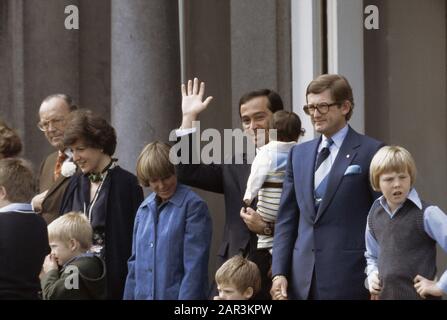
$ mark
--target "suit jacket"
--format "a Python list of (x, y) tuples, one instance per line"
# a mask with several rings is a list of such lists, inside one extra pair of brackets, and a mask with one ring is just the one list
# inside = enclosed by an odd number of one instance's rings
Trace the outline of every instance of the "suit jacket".
[[(293, 299), (308, 299), (313, 272), (315, 267), (315, 284), (320, 299), (368, 299), (368, 293), (364, 286), (366, 261), (364, 257), (365, 247), (364, 236), (368, 211), (378, 194), (372, 191), (369, 181), (369, 167), (372, 157), (383, 144), (371, 138), (359, 134), (350, 127), (330, 171), (327, 189), (318, 211), (315, 213), (314, 196), (314, 166), (318, 148), (321, 138), (295, 146), (290, 153), (287, 167), (274, 238), (272, 269), (272, 275), (281, 274), (287, 276), (289, 296)], [(353, 172), (346, 171), (349, 166), (356, 166), (357, 170)]]
[[(247, 163), (246, 155), (243, 155), (243, 164), (191, 164), (191, 156), (189, 164), (181, 163), (177, 165), (177, 175), (180, 182), (187, 185), (209, 191), (223, 194), (225, 202), (225, 222), (223, 240), (218, 252), (218, 265), (222, 264), (228, 258), (240, 253), (248, 255), (256, 250), (257, 238), (255, 234), (249, 230), (240, 216), (240, 212), (242, 205), (243, 197), (250, 172), (251, 165)], [(191, 140), (192, 134), (182, 137), (182, 139), (190, 139), (184, 145), (189, 145), (189, 155), (192, 155), (192, 147)]]
[[(127, 274), (127, 261), (131, 255), (134, 219), (138, 208), (143, 200), (143, 191), (134, 175), (118, 166), (109, 171), (108, 178), (110, 177), (110, 187), (107, 189), (103, 188), (100, 192), (107, 192), (107, 196), (105, 230), (105, 255), (106, 269), (107, 299), (121, 300), (123, 296), (125, 282)], [(63, 214), (73, 210), (80, 210), (82, 204), (74, 202), (74, 193), (78, 191), (77, 188), (86, 188), (82, 186), (89, 186), (88, 178), (81, 173), (78, 173), (71, 177), (69, 184), (64, 195), (60, 212)], [(81, 194), (88, 194), (88, 191), (81, 189)]]
[(48, 156), (42, 163), (40, 168), (39, 175), (39, 193), (46, 191), (44, 190), (49, 190), (43, 201), (41, 215), (45, 220), (47, 224), (51, 223), (54, 220), (59, 216), (59, 211), (64, 193), (68, 185), (69, 178), (65, 177), (61, 175), (55, 182), (54, 179), (54, 170), (58, 156), (58, 150)]

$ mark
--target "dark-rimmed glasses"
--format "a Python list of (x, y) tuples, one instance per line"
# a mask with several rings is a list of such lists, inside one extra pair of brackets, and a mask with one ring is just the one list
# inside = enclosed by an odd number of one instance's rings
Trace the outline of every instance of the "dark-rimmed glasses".
[(313, 115), (315, 112), (317, 109), (320, 114), (324, 114), (328, 113), (329, 109), (329, 107), (340, 104), (339, 102), (327, 103), (323, 102), (323, 103), (316, 104), (312, 104), (304, 105), (303, 108), (304, 112), (308, 115)]

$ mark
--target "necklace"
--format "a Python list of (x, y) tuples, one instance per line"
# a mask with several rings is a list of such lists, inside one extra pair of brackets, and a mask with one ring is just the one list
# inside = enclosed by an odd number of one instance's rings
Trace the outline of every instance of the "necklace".
[(88, 173), (88, 180), (89, 178), (90, 182), (95, 183), (102, 182), (107, 174), (105, 174), (107, 171), (117, 159), (112, 158), (109, 164), (100, 172), (94, 172)]

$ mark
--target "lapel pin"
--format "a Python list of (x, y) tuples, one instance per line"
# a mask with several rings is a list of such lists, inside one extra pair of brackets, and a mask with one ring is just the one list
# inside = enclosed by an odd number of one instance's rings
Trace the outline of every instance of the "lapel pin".
[(348, 154), (347, 153), (346, 158), (349, 158), (351, 156)]

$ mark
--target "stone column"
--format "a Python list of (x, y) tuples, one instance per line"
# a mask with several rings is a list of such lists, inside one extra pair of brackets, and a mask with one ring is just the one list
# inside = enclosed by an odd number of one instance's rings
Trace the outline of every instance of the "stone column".
[(268, 88), (276, 90), (283, 98), (286, 109), (292, 110), (291, 102), (292, 80), (291, 75), (290, 0), (231, 0), (231, 41), (232, 99), (233, 113), (232, 120), (235, 127), (240, 126), (238, 102), (243, 93), (257, 89)]
[(5, 0), (0, 2), (0, 92), (0, 104), (1, 116), (13, 127), (17, 129), (23, 141), (24, 147), (23, 156), (31, 160), (37, 168), (42, 158), (52, 150), (40, 131), (36, 128), (38, 108), (42, 99), (51, 93), (62, 92), (78, 97), (78, 30), (65, 30), (64, 23), (66, 16), (64, 12), (65, 6), (72, 4), (77, 5), (79, 0), (53, 0), (39, 1)]
[(111, 118), (118, 135), (118, 145), (116, 154), (122, 167), (134, 172), (137, 158), (144, 145), (156, 139), (168, 141), (170, 131), (179, 126), (181, 117), (180, 64), (178, 10), (178, 1), (154, 0), (134, 0), (130, 1), (112, 0), (111, 38), (111, 77), (112, 97)]

